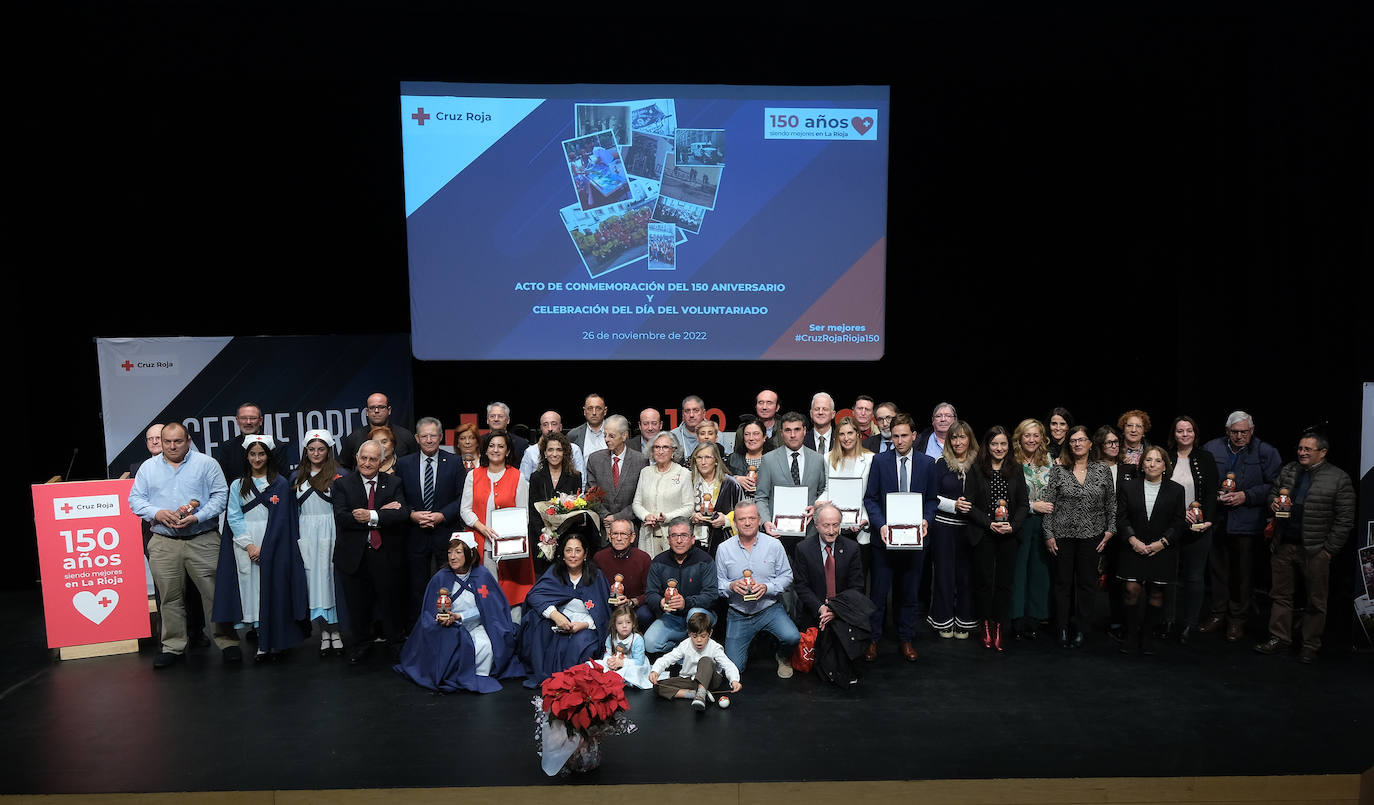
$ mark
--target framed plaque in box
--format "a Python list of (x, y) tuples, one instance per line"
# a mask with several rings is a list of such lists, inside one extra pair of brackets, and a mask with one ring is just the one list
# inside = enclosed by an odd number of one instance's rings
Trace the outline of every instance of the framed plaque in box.
[(831, 501), (841, 513), (841, 526), (857, 527), (860, 521), (864, 519), (863, 508), (864, 483), (862, 477), (851, 477), (838, 476), (827, 479), (827, 493)]
[(809, 491), (807, 486), (789, 486), (774, 486), (772, 491), (773, 519), (777, 536), (805, 537)]
[(500, 560), (527, 558), (530, 554), (528, 539), (528, 509), (520, 507), (494, 509), (490, 527), (497, 535), (492, 552), (495, 559)]
[(903, 492), (891, 492), (886, 494), (886, 509), (889, 534), (886, 544), (887, 549), (908, 550), (921, 550), (925, 547), (921, 526), (924, 517), (922, 493)]

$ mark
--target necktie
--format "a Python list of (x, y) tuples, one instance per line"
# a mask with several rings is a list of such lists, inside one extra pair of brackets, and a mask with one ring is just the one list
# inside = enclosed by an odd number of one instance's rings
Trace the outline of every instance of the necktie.
[(619, 464), (620, 460), (619, 456), (613, 456), (612, 476), (613, 486), (618, 487), (620, 483), (620, 471)]
[(884, 439), (882, 444), (882, 448), (880, 452), (886, 452), (892, 449), (892, 445), (890, 439)]
[(799, 453), (795, 451), (791, 453), (791, 477), (794, 485), (800, 485), (801, 483), (798, 459)]
[(899, 491), (904, 492), (909, 492), (909, 480), (907, 472), (907, 467), (908, 457), (901, 457), (901, 467), (899, 475)]
[(826, 581), (826, 596), (827, 600), (836, 596), (836, 585), (835, 566), (833, 556), (833, 544), (825, 544), (826, 556), (824, 566)]
[(434, 457), (426, 457), (426, 467), (422, 493), (424, 510), (433, 511), (434, 493)]
[(821, 436), (818, 436), (816, 442), (817, 440), (817, 452), (824, 456), (826, 451), (825, 444), (825, 437)]
[[(369, 544), (375, 551), (381, 548), (381, 536), (380, 531), (376, 529), (372, 529), (369, 533)], [(369, 510), (375, 510), (376, 501), (375, 488), (375, 480), (368, 480), (368, 506)]]

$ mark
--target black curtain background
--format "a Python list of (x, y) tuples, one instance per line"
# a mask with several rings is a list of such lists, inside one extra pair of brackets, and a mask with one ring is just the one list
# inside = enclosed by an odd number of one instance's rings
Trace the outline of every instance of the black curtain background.
[[(1064, 405), (1092, 428), (1138, 406), (1153, 415), (1152, 441), (1163, 441), (1172, 416), (1190, 412), (1212, 439), (1235, 407), (1253, 412), (1259, 434), (1289, 458), (1302, 427), (1329, 422), (1332, 462), (1357, 474), (1361, 380), (1374, 377), (1367, 354), (1370, 251), (1370, 25), (1352, 5), (1157, 4), (1107, 12), (1054, 5), (1014, 12), (986, 5), (921, 7), (897, 15), (838, 8), (812, 18), (797, 8), (757, 17), (720, 9), (643, 15), (630, 6), (510, 15), (476, 6), (214, 5), (99, 3), (16, 19), (17, 69), (11, 74), (23, 146), (12, 151), (21, 211), (12, 217), (15, 334), (27, 358), (25, 484), (70, 471), (72, 479), (102, 477), (103, 448), (93, 336), (408, 332), (409, 305), (398, 116), (399, 81), (891, 84), (887, 356), (875, 363), (578, 362), (575, 348), (552, 346), (547, 363), (415, 362), (416, 411), (452, 422), (501, 398), (530, 426), (547, 407), (577, 425), (583, 394), (594, 389), (633, 421), (640, 407), (676, 408), (683, 394), (697, 392), (734, 423), (763, 385), (779, 390), (785, 409), (805, 410), (813, 390), (828, 389), (845, 408), (859, 392), (896, 401), (922, 421), (937, 401), (950, 399), (978, 432)], [(2, 585), (31, 588), (37, 576), (29, 513), (22, 510)], [(456, 315), (504, 279), (490, 276), (452, 304)]]

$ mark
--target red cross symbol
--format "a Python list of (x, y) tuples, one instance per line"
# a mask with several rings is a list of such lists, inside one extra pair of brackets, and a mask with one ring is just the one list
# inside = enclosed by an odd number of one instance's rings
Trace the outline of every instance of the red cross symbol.
[(68, 503), (64, 503), (62, 507), (60, 507), (64, 514), (69, 514), (74, 508)]
[(274, 505), (279, 503), (279, 498), (278, 496), (274, 494), (269, 500)]
[(423, 107), (418, 107), (417, 112), (411, 115), (412, 119), (417, 120), (419, 126), (423, 126), (426, 120), (432, 116), (424, 112)]
[(488, 596), (489, 590), (484, 583), (477, 591), (481, 596), (484, 600)]
[(593, 609), (596, 603), (592, 600), (585, 600), (584, 603), (585, 607), (589, 610)]
[(131, 371), (134, 366), (135, 365), (126, 359), (126, 361), (119, 365), (127, 372)]
[(107, 608), (112, 605), (113, 602), (109, 599), (108, 595), (104, 595), (98, 602), (101, 606)]

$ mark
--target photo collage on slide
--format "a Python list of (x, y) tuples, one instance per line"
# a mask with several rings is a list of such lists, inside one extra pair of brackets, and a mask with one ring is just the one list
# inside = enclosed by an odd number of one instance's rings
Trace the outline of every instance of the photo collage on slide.
[(686, 233), (700, 234), (705, 213), (715, 208), (726, 157), (725, 130), (677, 128), (674, 99), (654, 99), (614, 103), (573, 104), (574, 137), (561, 142), (576, 201), (559, 210), (562, 220), (590, 276), (596, 277), (644, 259), (649, 270), (676, 270), (679, 246), (687, 241)]

